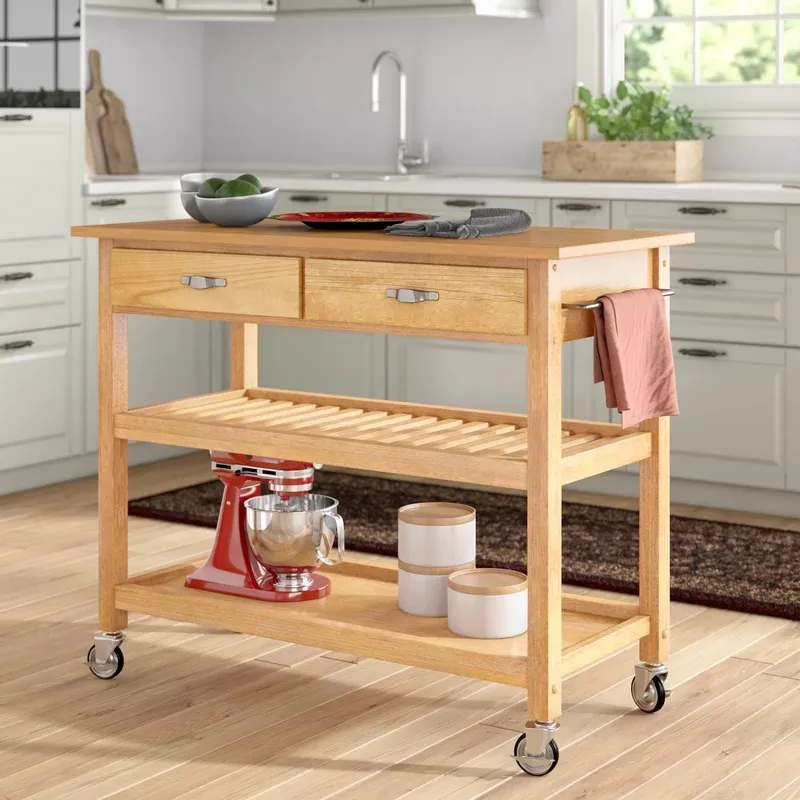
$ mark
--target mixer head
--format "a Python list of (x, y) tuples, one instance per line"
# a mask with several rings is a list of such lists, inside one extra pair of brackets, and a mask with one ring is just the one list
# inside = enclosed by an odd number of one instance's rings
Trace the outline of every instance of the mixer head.
[(266, 485), (270, 492), (286, 497), (308, 494), (313, 489), (315, 465), (306, 462), (233, 453), (225, 451), (211, 450), (212, 470), (221, 477), (227, 475), (233, 475), (245, 480), (251, 479), (253, 483), (260, 482)]

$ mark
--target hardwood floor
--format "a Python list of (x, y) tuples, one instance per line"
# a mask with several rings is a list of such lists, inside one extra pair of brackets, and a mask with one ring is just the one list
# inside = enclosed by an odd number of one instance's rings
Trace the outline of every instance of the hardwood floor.
[[(83, 662), (95, 627), (96, 482), (81, 481), (0, 498), (0, 800), (175, 800), (298, 800), (302, 798), (450, 800), (626, 799), (793, 800), (800, 799), (800, 624), (675, 603), (670, 683), (677, 690), (660, 713), (650, 716), (634, 710), (629, 691), (636, 651), (624, 651), (571, 677), (564, 686), (560, 765), (548, 778), (523, 777), (508, 755), (525, 721), (525, 699), (518, 689), (146, 617), (133, 616), (124, 648), (127, 665), (120, 678), (105, 683), (91, 677)], [(212, 531), (134, 518), (130, 521), (131, 572), (169, 565), (206, 552)], [(137, 496), (192, 483), (209, 474), (205, 455), (131, 470), (131, 493)]]

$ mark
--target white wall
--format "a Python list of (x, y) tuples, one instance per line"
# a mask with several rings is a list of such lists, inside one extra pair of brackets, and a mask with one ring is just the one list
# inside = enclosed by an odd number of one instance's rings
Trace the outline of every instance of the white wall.
[(204, 103), (204, 28), (203, 23), (160, 20), (84, 16), (88, 21), (85, 32), (87, 49), (97, 49), (101, 53), (104, 84), (123, 100), (131, 126), (141, 171), (196, 169), (202, 162)]
[(207, 25), (205, 71), (207, 90), (204, 156), (206, 163), (338, 165), (391, 166), (397, 141), (397, 76), (391, 63), (382, 72), (382, 110), (375, 115), (370, 108), (370, 70), (373, 59), (382, 49), (393, 49), (401, 56), (409, 76), (410, 137), (418, 144), (423, 137), (429, 138), (435, 167), (535, 171), (540, 167), (540, 139), (563, 136), (575, 72), (574, 2), (549, 2), (544, 19), (528, 21), (459, 17), (341, 17), (328, 20), (286, 20), (264, 25), (216, 24)]

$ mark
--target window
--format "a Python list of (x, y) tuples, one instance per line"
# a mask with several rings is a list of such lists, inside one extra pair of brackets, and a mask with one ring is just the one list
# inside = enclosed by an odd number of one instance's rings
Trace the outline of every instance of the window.
[(623, 78), (646, 84), (668, 84), (673, 86), (766, 85), (800, 85), (800, 0), (611, 0), (611, 79), (616, 80)]

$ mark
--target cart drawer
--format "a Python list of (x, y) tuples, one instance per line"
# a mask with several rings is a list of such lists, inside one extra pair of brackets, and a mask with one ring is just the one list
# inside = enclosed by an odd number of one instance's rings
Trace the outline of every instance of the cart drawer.
[(244, 314), (262, 317), (300, 318), (300, 259), (234, 254), (216, 254), (115, 248), (112, 252), (112, 303), (114, 307), (170, 310), (196, 313), (199, 317), (212, 316), (223, 317)]
[(305, 275), (305, 317), (310, 320), (403, 328), (478, 333), (522, 337), (526, 332), (526, 272), (519, 269), (477, 268), (394, 263), (307, 259)]

